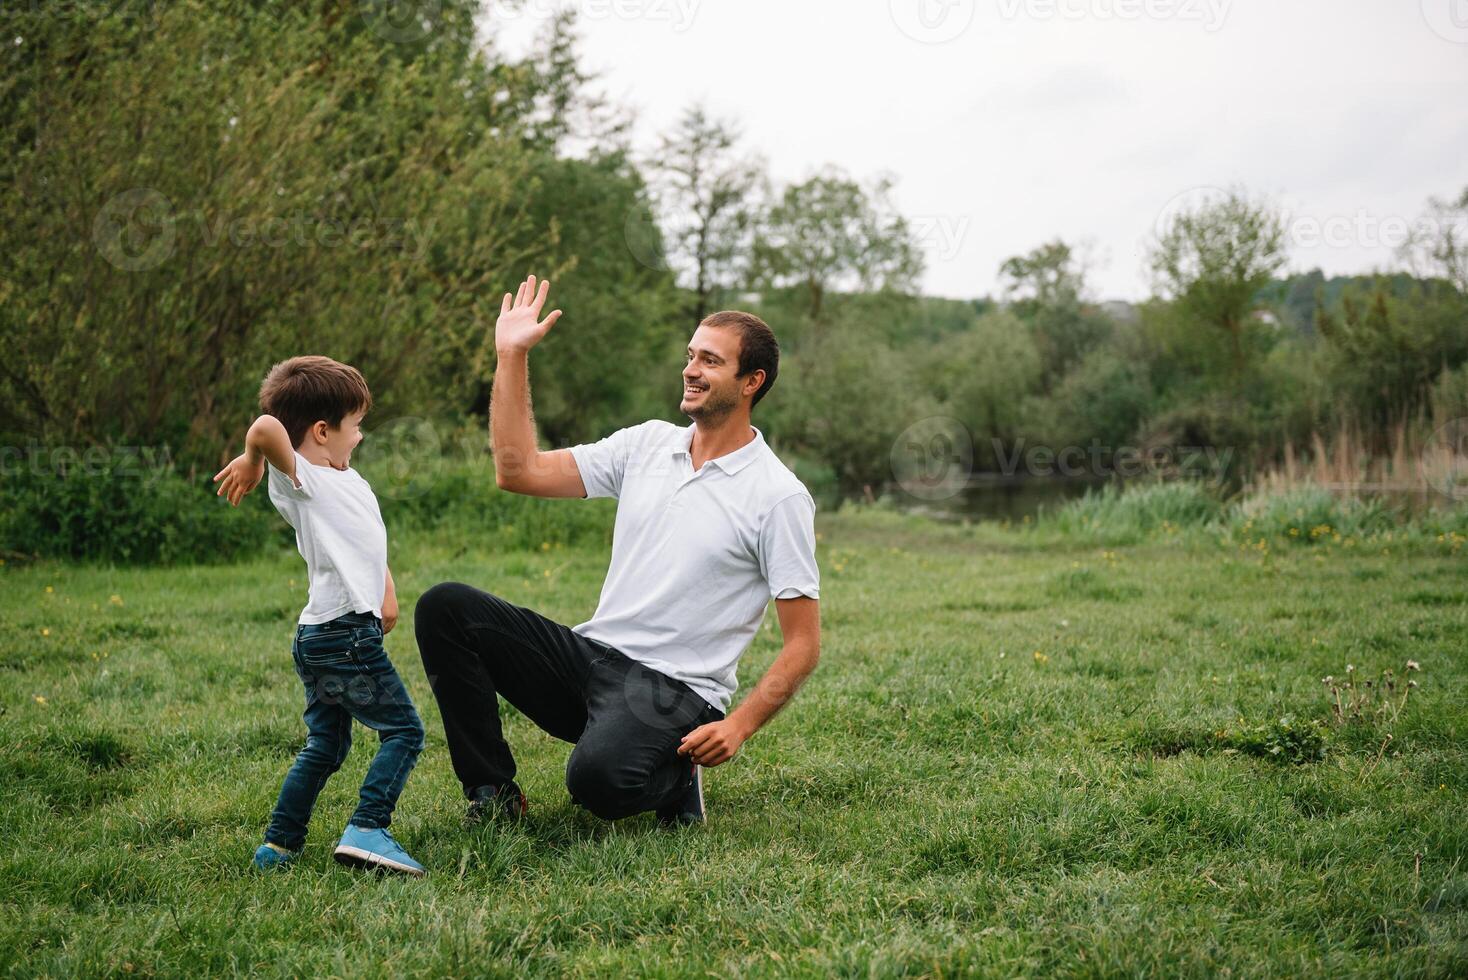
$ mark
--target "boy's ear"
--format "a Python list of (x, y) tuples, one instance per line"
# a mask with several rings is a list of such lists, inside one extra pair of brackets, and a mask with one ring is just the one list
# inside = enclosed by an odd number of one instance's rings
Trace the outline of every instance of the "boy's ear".
[(326, 444), (329, 428), (327, 423), (323, 420), (317, 420), (308, 431), (311, 436), (316, 440), (318, 444)]

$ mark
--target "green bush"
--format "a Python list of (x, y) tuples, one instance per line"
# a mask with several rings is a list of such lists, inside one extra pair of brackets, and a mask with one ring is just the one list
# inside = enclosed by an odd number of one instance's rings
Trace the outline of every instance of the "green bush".
[(251, 496), (236, 510), (216, 496), (205, 478), (190, 480), (169, 467), (116, 451), (55, 469), (32, 464), (33, 460), (11, 463), (0, 480), (0, 550), (10, 557), (49, 557), (138, 564), (205, 563), (235, 560), (279, 537), (278, 522), (262, 492)]
[(1297, 545), (1346, 544), (1369, 541), (1414, 546), (1440, 546), (1454, 553), (1468, 542), (1468, 507), (1417, 510), (1376, 500), (1337, 496), (1326, 489), (1307, 487), (1285, 491), (1260, 491), (1237, 503), (1224, 503), (1207, 485), (1195, 482), (1137, 484), (1120, 490), (1111, 486), (1069, 502), (1037, 523), (1039, 528), (1084, 541), (1108, 545), (1136, 543), (1151, 537), (1205, 530), (1250, 546), (1262, 541)]
[(811, 494), (819, 508), (833, 511), (839, 508), (843, 501), (835, 468), (813, 457), (802, 456), (781, 452), (781, 458)]
[(1042, 518), (1042, 523), (1067, 535), (1117, 543), (1135, 541), (1155, 532), (1172, 533), (1183, 530), (1206, 527), (1222, 517), (1224, 507), (1217, 495), (1198, 481), (1181, 481), (1170, 483), (1147, 483), (1119, 488), (1110, 485), (1067, 503), (1053, 514)]
[[(120, 453), (54, 470), (12, 461), (0, 484), (0, 553), (10, 558), (48, 557), (148, 565), (238, 561), (266, 544), (289, 548), (294, 534), (270, 504), (264, 480), (236, 509), (215, 496), (207, 477), (186, 478), (169, 465), (156, 465)], [(608, 545), (615, 517), (615, 501), (544, 500), (511, 493), (497, 488), (491, 459), (480, 460), (433, 458), (404, 475), (383, 462), (360, 468), (377, 494), (390, 537), (405, 530), (427, 530), (493, 542), (504, 549), (531, 549), (549, 545)]]
[(414, 468), (411, 474), (393, 471), (385, 465), (364, 465), (359, 469), (375, 490), (390, 536), (406, 530), (430, 530), (482, 540), (487, 537), (503, 548), (532, 549), (546, 545), (609, 545), (617, 507), (614, 500), (562, 500), (534, 498), (498, 489), (491, 456), (476, 459), (434, 458)]
[(1346, 538), (1362, 538), (1403, 526), (1402, 516), (1394, 513), (1378, 501), (1339, 497), (1324, 489), (1305, 488), (1280, 494), (1260, 494), (1245, 500), (1236, 510), (1233, 521), (1233, 531), (1237, 537), (1249, 540), (1278, 539), (1297, 544), (1324, 543)]
[(1440, 537), (1461, 541), (1468, 536), (1468, 507), (1459, 502), (1456, 506), (1427, 510), (1418, 517), (1415, 523), (1416, 529), (1422, 534), (1428, 537)]

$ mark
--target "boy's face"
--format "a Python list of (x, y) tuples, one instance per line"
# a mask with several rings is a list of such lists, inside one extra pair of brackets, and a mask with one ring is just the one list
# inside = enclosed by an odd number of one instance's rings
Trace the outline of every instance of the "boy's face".
[(349, 465), (352, 452), (363, 438), (361, 427), (366, 412), (358, 411), (344, 416), (339, 427), (333, 427), (324, 421), (318, 421), (313, 428), (312, 433), (322, 447), (329, 464), (335, 468), (345, 470)]

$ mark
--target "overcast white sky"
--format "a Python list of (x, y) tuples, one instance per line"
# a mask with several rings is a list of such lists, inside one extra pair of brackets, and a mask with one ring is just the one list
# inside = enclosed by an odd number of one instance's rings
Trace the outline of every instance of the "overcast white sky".
[[(1351, 273), (1396, 265), (1391, 246), (1432, 196), (1455, 196), (1468, 185), (1468, 0), (590, 0), (578, 3), (583, 57), (611, 98), (635, 111), (637, 146), (646, 147), (695, 99), (742, 124), (748, 148), (765, 156), (776, 181), (798, 180), (827, 163), (863, 179), (885, 171), (897, 179), (895, 202), (917, 227), (926, 251), (925, 293), (967, 298), (996, 292), (998, 264), (1055, 236), (1091, 246), (1093, 292), (1100, 298), (1139, 298), (1148, 292), (1141, 249), (1169, 202), (1195, 188), (1242, 186), (1271, 197), (1290, 216), (1291, 269)], [(557, 3), (535, 0), (515, 16), (491, 6), (504, 43), (513, 51)]]

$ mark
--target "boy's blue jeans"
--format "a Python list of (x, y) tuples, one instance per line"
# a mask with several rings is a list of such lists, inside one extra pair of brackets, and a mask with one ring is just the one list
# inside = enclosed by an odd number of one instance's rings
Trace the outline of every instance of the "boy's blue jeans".
[(339, 769), (350, 749), (353, 718), (379, 734), (380, 746), (362, 784), (359, 803), (350, 823), (367, 828), (389, 827), (394, 806), (424, 744), (424, 729), (406, 689), (386, 654), (380, 620), (370, 614), (349, 614), (320, 625), (299, 625), (291, 652), (297, 673), (305, 687), (307, 741), (284, 780), (264, 840), (295, 851), (303, 846), (312, 809), (328, 778)]

